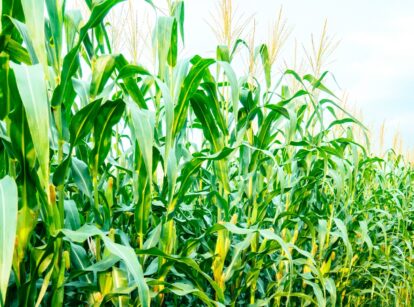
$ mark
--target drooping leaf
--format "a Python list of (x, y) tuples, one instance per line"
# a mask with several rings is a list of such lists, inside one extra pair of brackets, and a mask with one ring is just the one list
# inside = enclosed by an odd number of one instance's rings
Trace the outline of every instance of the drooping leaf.
[(239, 88), (238, 84), (237, 77), (231, 65), (228, 63), (224, 61), (219, 61), (218, 64), (224, 71), (229, 81), (232, 95), (231, 94), (231, 99), (233, 110), (232, 110), (234, 114), (238, 114), (239, 94)]
[(270, 61), (268, 48), (266, 44), (263, 44), (260, 46), (260, 50), (259, 50), (263, 67), (265, 76), (266, 84), (267, 88), (270, 88), (271, 84), (271, 66)]
[[(129, 69), (128, 67), (129, 63), (128, 62), (123, 55), (118, 55), (116, 58), (116, 68), (119, 74), (118, 77), (123, 80), (125, 86), (125, 90), (130, 96), (139, 106), (139, 107), (144, 109), (148, 109), (147, 105), (144, 98), (141, 90), (138, 86), (136, 81), (130, 73), (128, 73)], [(135, 73), (138, 71), (134, 68)]]
[(177, 53), (177, 23), (174, 17), (165, 16), (161, 16), (157, 18), (156, 33), (156, 40), (155, 42), (158, 53), (158, 74), (161, 79), (164, 79), (167, 66), (166, 67), (167, 62), (170, 66), (175, 66)]
[(90, 103), (86, 106), (77, 112), (73, 117), (71, 121), (69, 130), (70, 132), (70, 143), (73, 148), (78, 145), (80, 141), (90, 133), (93, 127), (95, 119), (98, 115), (102, 100), (99, 99), (95, 101)]
[(40, 166), (42, 184), (46, 187), (49, 180), (49, 108), (44, 75), (41, 64), (31, 66), (21, 65), (12, 65), (15, 74), (17, 86), (25, 109), (29, 128), (32, 138), (35, 150)]
[(50, 21), (50, 25), (53, 38), (53, 45), (55, 53), (55, 57), (57, 61), (57, 65), (56, 69), (60, 68), (61, 51), (63, 46), (62, 43), (62, 38), (63, 16), (63, 5), (61, 0), (46, 0), (46, 6), (48, 13)]
[(121, 99), (117, 99), (119, 100), (108, 101), (99, 108), (98, 114), (95, 119), (94, 126), (94, 137), (95, 145), (91, 153), (93, 158), (95, 168), (100, 166), (104, 161), (109, 152), (111, 145), (112, 133), (112, 129), (114, 125), (118, 123), (122, 116), (124, 112), (125, 108), (125, 103)]
[(82, 192), (83, 193), (91, 199), (92, 199), (92, 182), (88, 167), (83, 161), (73, 157), (71, 160), (71, 164), (72, 176), (75, 182), (78, 187)]
[(141, 151), (147, 171), (147, 175), (151, 176), (152, 172), (152, 159), (153, 155), (152, 150), (154, 139), (154, 129), (155, 119), (154, 115), (151, 111), (147, 110), (142, 110), (138, 108), (136, 104), (131, 102), (127, 105), (131, 115), (131, 123), (132, 131)]
[(186, 77), (182, 85), (177, 103), (174, 110), (174, 121), (172, 133), (174, 138), (180, 130), (184, 124), (187, 117), (187, 113), (189, 104), (189, 100), (196, 92), (204, 73), (207, 68), (215, 62), (213, 59), (203, 59), (197, 56), (192, 59), (193, 65), (190, 71)]
[(115, 60), (113, 56), (107, 55), (106, 56), (102, 56), (98, 58), (92, 62), (92, 80), (90, 88), (90, 94), (92, 98), (98, 95), (103, 89), (105, 85), (112, 73), (115, 67)]
[(27, 27), (28, 32), (33, 43), (33, 47), (36, 53), (36, 55), (43, 68), (44, 75), (47, 79), (48, 75), (48, 69), (47, 56), (45, 42), (45, 17), (44, 12), (45, 10), (44, 1), (28, 0), (21, 0), (22, 5), (25, 17), (25, 23)]
[(147, 285), (144, 279), (142, 268), (132, 248), (128, 246), (121, 245), (113, 242), (101, 231), (94, 226), (89, 225), (85, 225), (76, 231), (65, 229), (61, 231), (64, 235), (74, 242), (82, 243), (88, 239), (89, 237), (98, 236), (101, 238), (109, 252), (114, 255), (120, 258), (125, 264), (128, 270), (131, 274), (136, 285), (137, 285), (139, 294), (140, 302), (143, 306), (150, 306), (150, 299), (149, 290)]
[(17, 188), (14, 181), (11, 177), (7, 176), (0, 180), (0, 223), (1, 227), (0, 238), (0, 295), (1, 305), (4, 305), (6, 298), (9, 278), (11, 273), (13, 254), (15, 242), (17, 222), (18, 199)]

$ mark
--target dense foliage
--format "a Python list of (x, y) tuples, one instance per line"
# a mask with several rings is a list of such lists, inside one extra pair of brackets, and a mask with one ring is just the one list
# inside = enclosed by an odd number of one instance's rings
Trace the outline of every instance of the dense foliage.
[[(331, 306), (399, 306), (412, 304), (414, 287), (413, 229), (414, 225), (413, 168), (391, 149), (382, 157), (371, 156), (366, 143), (354, 135), (366, 128), (341, 107), (341, 101), (323, 84), (328, 75), (316, 69), (304, 76), (290, 69), (279, 75), (273, 68), (275, 51), (267, 44), (255, 46), (225, 33), (215, 58), (181, 58), (178, 51), (184, 40), (184, 5), (182, 1), (168, 2), (168, 12), (163, 13), (149, 0), (145, 9), (155, 11), (157, 16), (152, 40), (156, 65), (149, 67), (128, 60), (129, 56), (113, 53), (105, 17), (121, 0), (84, 0), (91, 12), (85, 21), (79, 11), (66, 9), (63, 0), (3, 0), (1, 5), (0, 70), (0, 193), (0, 305), (11, 306), (112, 305), (119, 306), (180, 305)], [(232, 64), (235, 54), (247, 50), (250, 61), (247, 75), (237, 75)]]

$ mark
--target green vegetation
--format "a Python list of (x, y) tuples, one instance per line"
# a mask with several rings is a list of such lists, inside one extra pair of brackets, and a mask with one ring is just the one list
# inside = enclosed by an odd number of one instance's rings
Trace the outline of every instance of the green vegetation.
[[(104, 18), (121, 0), (84, 0), (90, 12), (84, 21), (79, 11), (66, 9), (64, 0), (3, 0), (0, 4), (1, 21), (0, 52), (0, 252), (0, 306), (60, 306), (64, 305), (167, 306), (241, 306), (251, 304), (255, 306), (409, 306), (413, 303), (414, 283), (414, 224), (413, 167), (392, 149), (382, 157), (372, 156), (367, 143), (356, 136), (366, 134), (365, 126), (341, 107), (341, 101), (324, 85), (329, 75), (323, 71), (322, 59), (332, 45), (325, 34), (309, 53), (311, 74), (301, 74), (289, 69), (280, 74), (274, 69), (280, 45), (288, 33), (279, 17), (272, 42), (254, 46), (254, 39), (240, 40), (243, 25), (233, 28), (231, 1), (223, 0), (221, 37), (215, 58), (183, 58), (178, 55), (184, 40), (184, 1), (168, 1), (168, 10), (162, 11), (149, 0), (145, 8), (157, 12), (153, 37), (154, 68), (137, 62), (137, 54), (123, 56), (112, 52), (110, 29)], [(233, 61), (238, 51), (249, 55), (247, 75), (236, 74)]]

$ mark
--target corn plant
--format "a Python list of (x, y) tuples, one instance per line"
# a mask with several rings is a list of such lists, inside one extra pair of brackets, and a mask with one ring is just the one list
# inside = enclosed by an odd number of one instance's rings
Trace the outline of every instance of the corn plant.
[[(142, 9), (155, 12), (156, 18), (151, 39), (154, 63), (141, 63), (135, 52), (115, 53), (112, 42), (120, 40), (106, 16), (117, 6), (128, 5), (122, 0), (84, 1), (87, 13), (69, 7), (65, 0), (2, 0), (0, 4), (0, 239), (0, 306), (114, 305), (119, 306), (199, 306), (309, 306), (408, 306), (412, 304), (414, 288), (413, 220), (414, 214), (413, 167), (392, 148), (380, 157), (372, 154), (368, 143), (357, 135), (367, 133), (365, 126), (342, 106), (341, 100), (325, 85), (329, 76), (319, 61), (331, 44), (323, 34), (321, 46), (310, 51), (311, 73), (304, 74), (288, 68), (281, 74), (275, 68), (281, 44), (289, 33), (279, 15), (273, 42), (259, 44), (241, 37), (245, 24), (232, 29), (232, 1), (223, 0), (223, 31), (214, 58), (180, 57), (180, 50), (185, 42), (184, 1), (168, 1), (166, 10), (147, 0)], [(246, 74), (239, 73), (234, 64), (239, 53), (248, 54), (249, 62)]]

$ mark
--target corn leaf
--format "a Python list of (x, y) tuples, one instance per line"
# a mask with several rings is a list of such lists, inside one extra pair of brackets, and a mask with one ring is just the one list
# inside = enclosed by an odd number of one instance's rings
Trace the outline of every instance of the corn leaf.
[(2, 307), (5, 303), (8, 283), (11, 272), (14, 247), (15, 243), (17, 221), (18, 199), (17, 188), (14, 181), (11, 177), (7, 176), (0, 180), (0, 220), (1, 224), (0, 241), (0, 300)]

